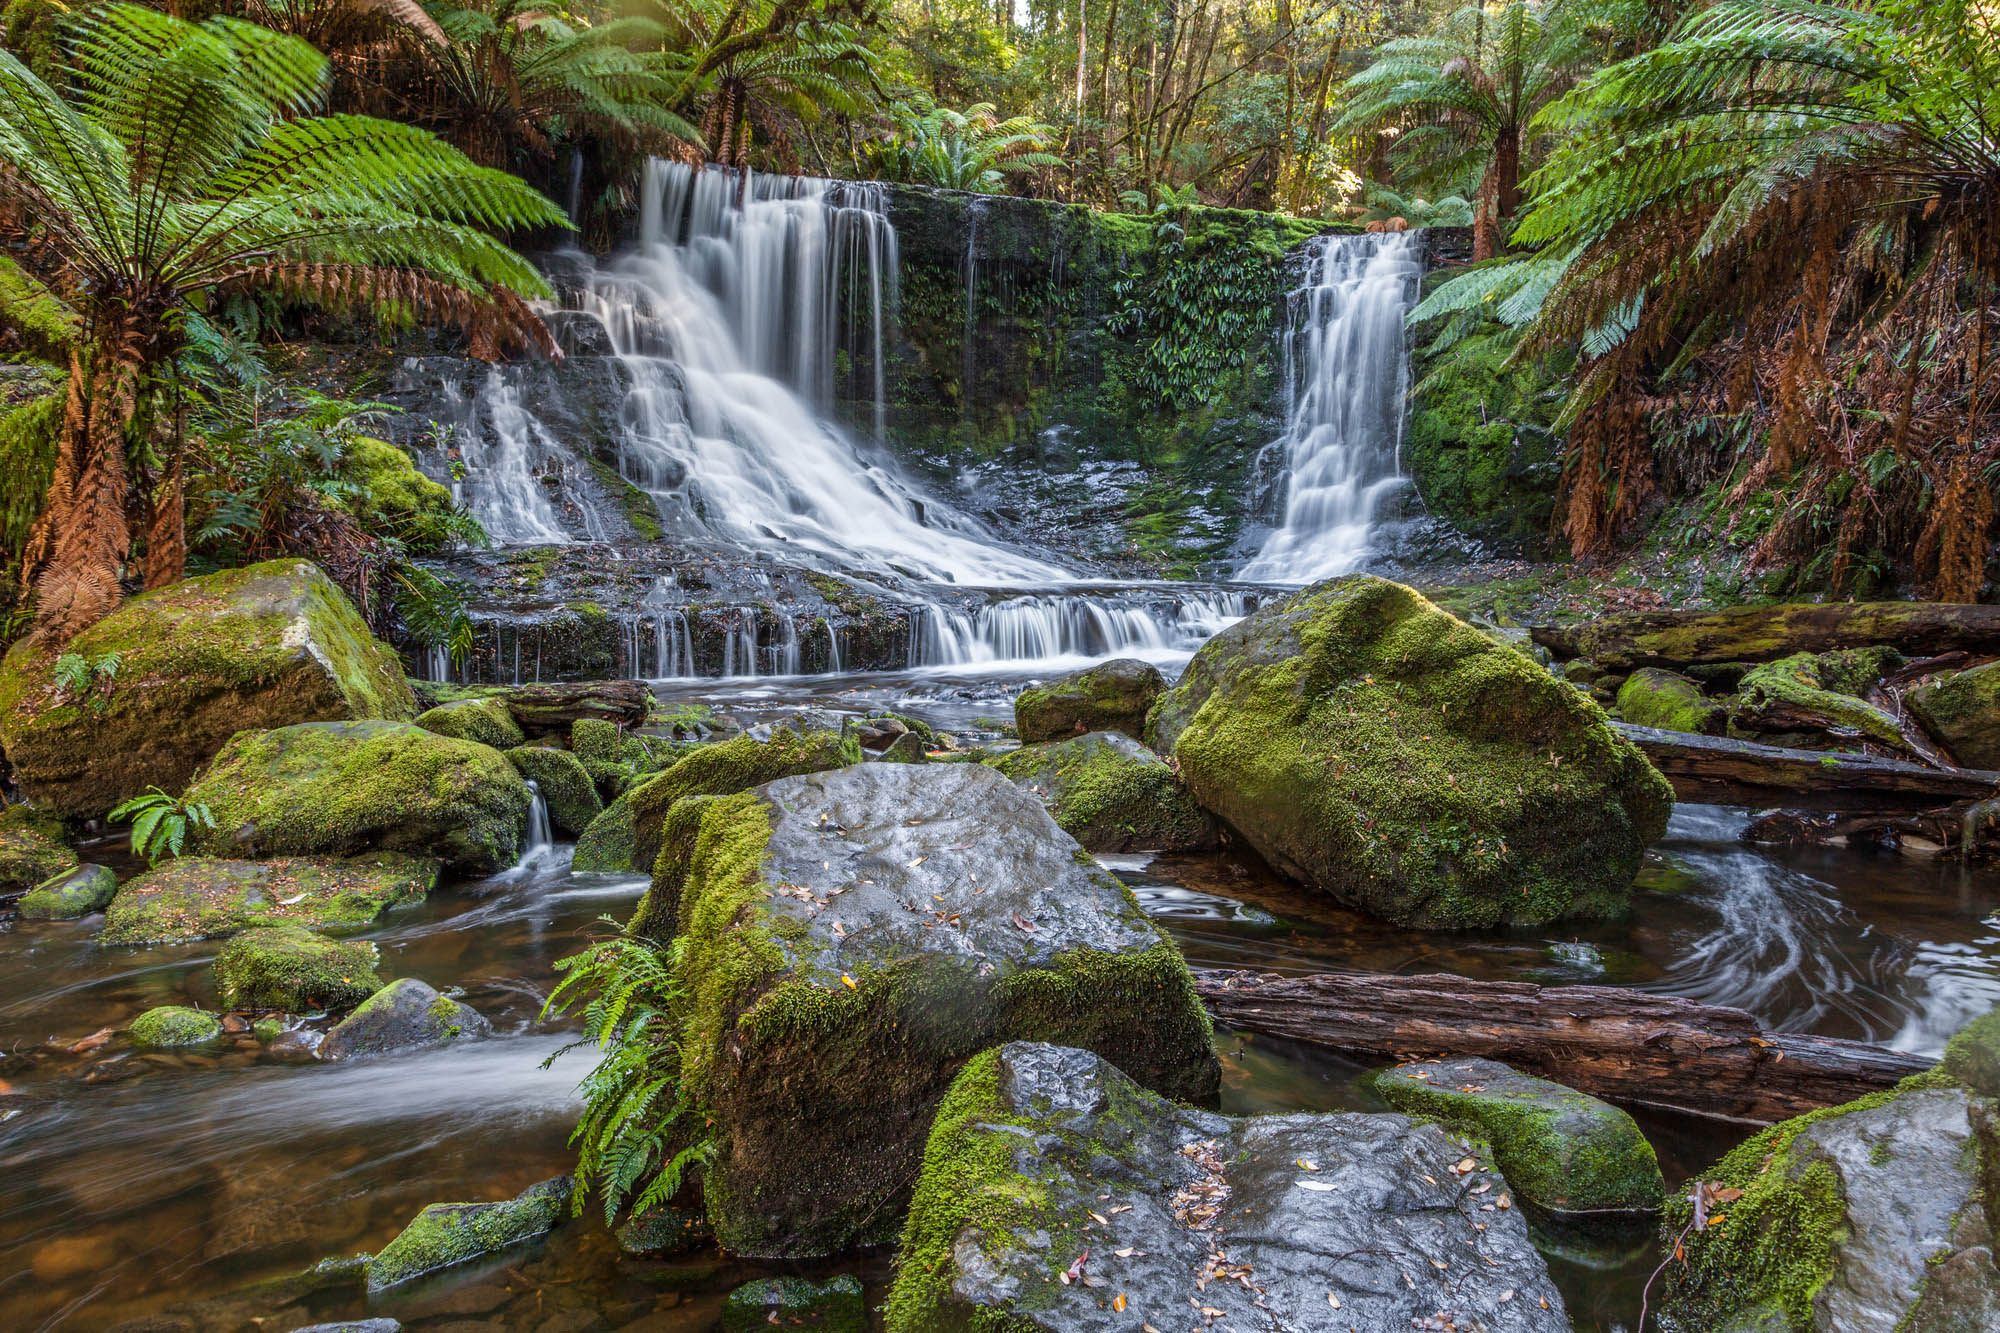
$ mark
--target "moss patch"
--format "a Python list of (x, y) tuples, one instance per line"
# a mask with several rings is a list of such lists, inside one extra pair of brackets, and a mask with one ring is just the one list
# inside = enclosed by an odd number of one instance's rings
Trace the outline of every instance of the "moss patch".
[(418, 715), (415, 720), (416, 725), (440, 735), (475, 742), (505, 751), (524, 743), (527, 737), (510, 712), (504, 698), (490, 697), (452, 701), (441, 704)]
[(650, 866), (659, 853), (661, 828), (668, 810), (681, 798), (694, 795), (727, 795), (788, 776), (822, 771), (860, 762), (861, 753), (855, 738), (844, 732), (811, 729), (801, 722), (775, 726), (769, 740), (761, 741), (746, 735), (697, 749), (651, 780), (629, 791), (634, 834), (633, 865)]
[(218, 1039), (222, 1032), (221, 1024), (214, 1015), (183, 1006), (160, 1006), (146, 1011), (135, 1019), (128, 1030), (128, 1036), (134, 1045), (144, 1048), (168, 1048), (202, 1044)]
[(1876, 649), (1820, 654), (1802, 653), (1754, 667), (1742, 677), (1739, 692), (1740, 706), (1753, 710), (1778, 704), (1826, 719), (1829, 723), (1898, 749), (1907, 748), (1898, 723), (1890, 714), (1858, 697), (1859, 692), (1902, 659), (1890, 649)]
[(635, 870), (632, 792), (628, 791), (609, 804), (588, 825), (578, 839), (572, 861), (572, 870), (580, 872), (625, 872)]
[(725, 1301), (722, 1317), (723, 1333), (762, 1333), (770, 1327), (819, 1329), (832, 1333), (865, 1333), (868, 1324), (862, 1285), (856, 1277), (843, 1275), (821, 1284), (797, 1277), (762, 1279), (735, 1289)]
[(63, 821), (57, 815), (15, 804), (0, 810), (0, 893), (28, 889), (78, 865), (77, 855), (67, 842)]
[(592, 778), (582, 762), (570, 751), (531, 744), (508, 751), (506, 757), (525, 779), (534, 782), (548, 806), (549, 818), (556, 831), (575, 837), (584, 833), (604, 808)]
[(78, 865), (51, 877), (22, 897), (17, 904), (17, 910), (22, 919), (63, 920), (74, 919), (102, 909), (111, 902), (118, 888), (115, 874), (107, 867), (96, 865)]
[(255, 862), (199, 857), (177, 858), (126, 883), (110, 904), (100, 943), (113, 944), (175, 942), (229, 935), (254, 926), (288, 923), (315, 929), (366, 926), (390, 907), (421, 901), (435, 885), (439, 863), (428, 858), (384, 853), (344, 859), (286, 858)]
[(382, 986), (374, 970), (376, 951), (371, 943), (332, 940), (290, 923), (252, 928), (235, 935), (222, 948), (212, 968), (218, 995), (224, 1006), (234, 1009), (275, 1008), (297, 1013), (316, 1010), (343, 1011), (358, 1005)]
[(1727, 727), (1727, 710), (1706, 696), (1696, 682), (1674, 673), (1655, 668), (1642, 668), (1633, 673), (1620, 688), (1617, 697), (1618, 713), (1625, 721), (1638, 725), (1686, 733), (1716, 735)]
[(474, 1260), (553, 1230), (568, 1212), (572, 1186), (567, 1176), (535, 1185), (513, 1199), (496, 1203), (440, 1203), (427, 1206), (411, 1223), (368, 1262), (367, 1284), (371, 1291), (385, 1289), (437, 1270)]
[(570, 749), (584, 763), (616, 763), (620, 757), (620, 734), (617, 726), (609, 721), (593, 718), (581, 718), (572, 723), (570, 738)]
[(1116, 731), (1138, 739), (1143, 736), (1147, 712), (1167, 687), (1161, 672), (1147, 663), (1132, 659), (1118, 659), (1025, 691), (1015, 700), (1016, 733), (1024, 743), (1064, 739), (1087, 732)]
[(1089, 850), (1116, 852), (1139, 849), (1179, 851), (1211, 846), (1215, 837), (1212, 823), (1163, 761), (1123, 734), (1098, 732), (1062, 741), (1023, 747), (989, 761), (1004, 775), (1039, 796), (1061, 828)]
[(1910, 710), (1962, 765), (1985, 769), (2000, 769), (2000, 660), (1972, 668), (1917, 687), (1905, 697)]

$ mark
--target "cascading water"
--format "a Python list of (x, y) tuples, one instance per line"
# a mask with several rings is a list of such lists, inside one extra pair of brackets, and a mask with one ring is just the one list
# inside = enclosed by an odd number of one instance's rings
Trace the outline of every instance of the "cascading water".
[(1286, 468), (1286, 497), (1281, 524), (1239, 574), (1246, 580), (1298, 585), (1355, 571), (1369, 555), (1371, 531), (1386, 501), (1407, 484), (1398, 464), (1408, 378), (1403, 325), (1421, 274), (1421, 249), (1415, 231), (1321, 238), (1314, 244), (1309, 281), (1293, 298), (1294, 317), (1287, 358), (1288, 426), (1282, 439)]
[(1159, 658), (1185, 657), (1215, 632), (1245, 615), (1251, 606), (1245, 594), (1227, 590), (1193, 589), (1162, 597), (1038, 595), (1006, 599), (968, 612), (935, 605), (919, 609), (911, 618), (909, 660), (912, 666), (1050, 662), (1118, 655)]

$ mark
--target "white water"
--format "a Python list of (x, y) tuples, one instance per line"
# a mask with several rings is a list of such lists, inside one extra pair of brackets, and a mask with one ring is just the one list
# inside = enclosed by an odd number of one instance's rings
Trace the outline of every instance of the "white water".
[(1421, 253), (1415, 231), (1324, 238), (1316, 243), (1308, 284), (1294, 296), (1294, 319), (1287, 360), (1288, 424), (1281, 441), (1286, 459), (1286, 499), (1281, 524), (1239, 576), (1263, 583), (1302, 584), (1354, 572), (1369, 555), (1371, 532), (1385, 502), (1406, 486), (1399, 460), (1408, 374), (1403, 325), (1421, 275)]
[(966, 612), (938, 606), (922, 608), (912, 619), (908, 662), (911, 666), (1037, 664), (1049, 665), (1068, 659), (1087, 661), (1112, 656), (1132, 656), (1161, 661), (1183, 660), (1217, 631), (1241, 618), (1249, 609), (1242, 593), (1193, 588), (1174, 594), (1165, 605), (1106, 596), (1094, 597), (1063, 593), (1012, 598)]

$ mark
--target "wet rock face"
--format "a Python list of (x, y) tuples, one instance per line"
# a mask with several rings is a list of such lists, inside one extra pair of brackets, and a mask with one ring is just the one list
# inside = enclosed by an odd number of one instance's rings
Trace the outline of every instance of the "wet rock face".
[[(1180, 954), (1124, 889), (1057, 828), (1033, 798), (983, 766), (867, 764), (777, 781), (749, 792), (692, 803), (699, 822), (661, 856), (647, 911), (678, 925), (690, 998), (683, 1057), (691, 1085), (713, 1120), (717, 1151), (705, 1188), (718, 1238), (727, 1249), (751, 1255), (820, 1255), (892, 1236), (934, 1109), (959, 1065), (978, 1050), (1014, 1037), (1056, 1038), (1102, 1051), (1144, 1083), (1181, 1099), (1212, 1098), (1220, 1078), (1207, 1024)], [(813, 1152), (799, 1152), (801, 1126), (811, 1126)]]
[(406, 977), (373, 992), (349, 1015), (328, 1032), (317, 1053), (322, 1060), (339, 1060), (412, 1048), (443, 1045), (462, 1037), (484, 1036), (491, 1031), (489, 1022), (469, 1006), (441, 994), (421, 980)]
[(1569, 1321), (1518, 1210), (1497, 1207), (1505, 1182), (1478, 1167), (1462, 1172), (1468, 1146), (1443, 1130), (1396, 1115), (1309, 1114), (1233, 1119), (1171, 1105), (1090, 1052), (1042, 1044), (1012, 1043), (968, 1063), (939, 1113), (905, 1232), (886, 1322), (891, 1333), (1000, 1327), (1060, 1331), (1203, 1328), (1369, 1330), (1450, 1327), (1505, 1333), (1566, 1333)]
[(1918, 687), (1907, 695), (1907, 705), (1931, 733), (1944, 743), (1961, 765), (1986, 769), (2000, 768), (2000, 662), (1990, 662)]
[(395, 655), (373, 639), (354, 605), (310, 562), (288, 558), (188, 580), (132, 600), (81, 635), (64, 650), (97, 667), (116, 659), (77, 694), (57, 686), (52, 656), (18, 643), (0, 666), (0, 740), (22, 789), (36, 802), (61, 815), (92, 818), (153, 785), (176, 791), (236, 731), (327, 719), (408, 718), (417, 710)]
[(495, 1203), (438, 1203), (427, 1206), (412, 1222), (367, 1263), (367, 1285), (370, 1291), (382, 1290), (447, 1267), (469, 1262), (551, 1231), (568, 1213), (573, 1185), (569, 1177), (560, 1177), (534, 1185), (513, 1199)]
[(1601, 709), (1513, 648), (1499, 645), (1403, 586), (1368, 575), (1325, 582), (1267, 605), (1208, 641), (1149, 717), (1150, 740), (1172, 758), (1197, 801), (1233, 827), (1280, 872), (1356, 907), (1405, 926), (1442, 930), (1622, 913), (1645, 846), (1663, 834), (1673, 792), (1635, 747), (1611, 729)]
[(133, 944), (176, 942), (224, 936), (255, 926), (287, 922), (312, 928), (357, 927), (370, 923), (388, 908), (422, 900), (436, 883), (439, 863), (427, 858), (388, 852), (347, 858), (285, 858), (252, 862), (196, 856), (176, 858), (127, 882), (108, 906), (100, 944)]
[(316, 1010), (345, 1011), (362, 1002), (382, 984), (374, 971), (376, 952), (373, 943), (332, 940), (290, 923), (253, 928), (231, 938), (218, 954), (213, 968), (218, 997), (227, 1008), (278, 1009), (299, 1013)]
[(1117, 731), (1136, 739), (1143, 738), (1147, 713), (1166, 688), (1166, 681), (1156, 667), (1136, 659), (1115, 659), (1042, 686), (1030, 688), (1017, 697), (1015, 708), (1017, 734), (1024, 744), (1063, 739), (1093, 731)]
[(61, 872), (47, 879), (19, 900), (17, 910), (23, 919), (70, 920), (103, 909), (113, 898), (117, 890), (116, 876), (108, 867), (85, 863)]
[(55, 815), (14, 804), (0, 811), (0, 893), (33, 889), (55, 876), (78, 866), (78, 857), (67, 843), (62, 820)]
[(1183, 851), (1214, 846), (1214, 824), (1195, 802), (1164, 761), (1129, 736), (1113, 732), (1094, 732), (1065, 740), (1021, 747), (992, 761), (994, 767), (1041, 799), (1060, 827), (1091, 851), (1123, 852), (1137, 849)]

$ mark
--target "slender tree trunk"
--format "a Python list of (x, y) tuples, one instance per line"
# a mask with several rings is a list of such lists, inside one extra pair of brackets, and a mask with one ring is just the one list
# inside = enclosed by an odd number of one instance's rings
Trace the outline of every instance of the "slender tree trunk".
[(131, 488), (126, 463), (125, 428), (135, 412), (140, 365), (136, 344), (144, 334), (130, 322), (72, 354), (67, 406), (47, 503), (47, 557), (35, 583), (37, 602), (34, 635), (39, 643), (58, 648), (109, 613), (122, 598), (121, 577), (132, 539), (126, 513)]
[(1520, 139), (1518, 126), (1502, 129), (1496, 140), (1493, 162), (1482, 185), (1480, 198), (1475, 214), (1474, 261), (1490, 258), (1499, 252), (1504, 240), (1502, 230), (1506, 220), (1514, 215), (1519, 206)]
[(184, 444), (177, 433), (170, 446), (170, 455), (161, 474), (155, 481), (149, 496), (149, 516), (144, 567), (144, 586), (150, 591), (179, 581), (185, 574), (187, 554), (184, 495)]

